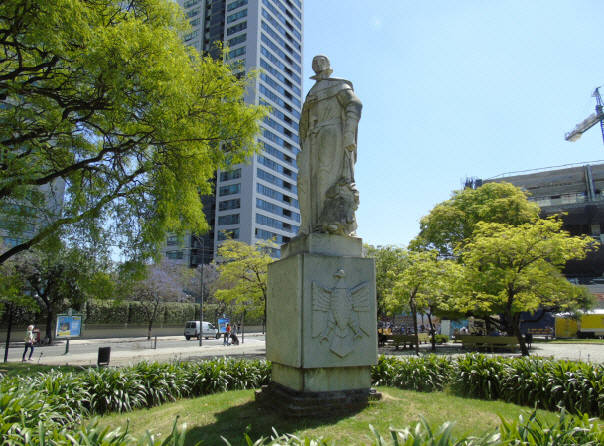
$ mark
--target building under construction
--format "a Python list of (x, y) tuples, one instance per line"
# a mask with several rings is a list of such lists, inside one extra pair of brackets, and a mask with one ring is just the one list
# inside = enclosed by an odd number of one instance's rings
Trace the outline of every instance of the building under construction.
[[(585, 164), (510, 173), (486, 180), (473, 180), (474, 185), (480, 185), (487, 182), (506, 182), (516, 185), (529, 193), (529, 199), (540, 206), (542, 218), (561, 213), (565, 229), (573, 235), (589, 235), (604, 243), (604, 164)], [(604, 248), (591, 254), (585, 260), (569, 262), (564, 272), (569, 280), (585, 285), (599, 298), (598, 306), (604, 308)]]

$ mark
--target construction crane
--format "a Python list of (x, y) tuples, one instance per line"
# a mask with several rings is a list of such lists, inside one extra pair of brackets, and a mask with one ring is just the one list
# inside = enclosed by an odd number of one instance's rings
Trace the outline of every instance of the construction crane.
[(582, 135), (582, 134), (588, 130), (599, 122), (601, 129), (603, 141), (604, 143), (604, 115), (602, 98), (599, 91), (600, 87), (596, 87), (591, 96), (596, 98), (596, 102), (595, 113), (593, 113), (575, 127), (572, 131), (565, 134), (565, 139), (568, 141), (577, 141)]

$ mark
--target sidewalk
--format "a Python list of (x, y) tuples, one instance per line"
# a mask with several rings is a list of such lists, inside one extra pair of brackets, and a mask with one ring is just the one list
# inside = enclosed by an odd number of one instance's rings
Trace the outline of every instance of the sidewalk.
[[(150, 340), (145, 336), (139, 336), (141, 337), (101, 338), (86, 339), (74, 338), (70, 340), (70, 345), (102, 344), (124, 343), (131, 342), (154, 342), (155, 336), (152, 336)], [(184, 339), (183, 335), (174, 335), (170, 336), (157, 336), (158, 343), (169, 340), (174, 341), (182, 340)], [(11, 339), (10, 346), (11, 349), (16, 348), (24, 348), (24, 341)], [(250, 333), (245, 333), (245, 338), (261, 337), (265, 335), (257, 331)], [(53, 340), (52, 346), (65, 345), (66, 340), (64, 339)], [(4, 349), (5, 344), (5, 340), (0, 340), (0, 348)], [(237, 335), (241, 338), (241, 334)], [(205, 337), (202, 341), (206, 341)]]
[[(150, 340), (145, 336), (141, 337), (111, 338), (87, 339), (74, 339), (70, 340), (70, 345), (83, 344), (110, 344), (115, 343), (138, 342), (154, 342), (155, 336), (152, 336)], [(183, 335), (175, 335), (171, 336), (157, 336), (158, 343), (169, 340), (172, 341), (178, 341), (184, 339)], [(262, 333), (252, 332), (254, 333), (245, 333), (245, 339), (264, 336)], [(55, 344), (65, 345), (65, 340), (59, 340), (55, 342)], [(194, 337), (191, 342), (198, 341)], [(203, 342), (207, 341), (204, 337)], [(241, 334), (237, 335), (241, 338)], [(22, 341), (19, 345), (23, 345)]]
[[(112, 346), (110, 361), (110, 366), (122, 366), (134, 364), (143, 361), (165, 362), (185, 360), (199, 360), (225, 356), (234, 357), (263, 358), (265, 354), (265, 343), (261, 333), (245, 334), (245, 343), (236, 346), (232, 345), (226, 346), (216, 342), (210, 344), (204, 339), (203, 346), (199, 346), (197, 340), (187, 342), (177, 346), (161, 346), (167, 341), (184, 341), (183, 336), (166, 336), (157, 338), (157, 349), (153, 348), (154, 338), (148, 341), (146, 337), (130, 338), (90, 339), (76, 339), (70, 340), (70, 352), (64, 355), (65, 345), (64, 339), (50, 346), (36, 347), (31, 364), (58, 365), (94, 366), (97, 362), (98, 350), (94, 346)], [(23, 342), (12, 344), (9, 353), (9, 362), (15, 362), (20, 361), (23, 350)], [(78, 352), (77, 346), (83, 347), (88, 345), (93, 346), (90, 351)]]

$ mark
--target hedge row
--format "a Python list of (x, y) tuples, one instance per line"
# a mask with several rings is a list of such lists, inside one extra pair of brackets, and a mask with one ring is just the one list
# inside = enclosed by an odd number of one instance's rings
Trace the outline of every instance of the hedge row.
[(499, 399), (512, 403), (556, 411), (562, 408), (572, 413), (583, 413), (604, 418), (604, 367), (600, 364), (522, 357), (516, 358), (489, 357), (479, 354), (468, 354), (454, 360), (433, 356), (419, 358), (401, 359), (381, 357), (372, 371), (373, 382), (377, 385), (388, 385), (408, 389), (423, 391), (441, 390), (447, 387), (459, 395), (491, 400)]
[(185, 397), (195, 397), (217, 392), (258, 387), (270, 381), (270, 363), (263, 361), (217, 359), (218, 360), (195, 363), (174, 363), (170, 364), (144, 363), (122, 369), (92, 368), (78, 374), (56, 371), (25, 377), (4, 378), (0, 383), (0, 438), (16, 438), (14, 445), (27, 432), (34, 432), (41, 422), (49, 430), (70, 429), (88, 416), (110, 412), (125, 412), (140, 408), (149, 407)]
[[(270, 381), (270, 362), (220, 359), (201, 363), (175, 363), (171, 364), (143, 363), (123, 369), (89, 369), (78, 374), (53, 371), (30, 377), (3, 378), (0, 382), (0, 436), (10, 444), (101, 445), (178, 445), (183, 441), (183, 435), (176, 430), (163, 442), (152, 438), (136, 439), (123, 432), (100, 431), (95, 425), (76, 427), (85, 417), (114, 411), (121, 412), (162, 404), (168, 401), (235, 389), (255, 388)], [(375, 385), (388, 385), (424, 391), (440, 390), (447, 387), (464, 396), (504, 400), (552, 410), (563, 409), (560, 419), (553, 425), (546, 425), (533, 414), (530, 418), (512, 422), (503, 421), (498, 433), (479, 439), (466, 438), (453, 440), (446, 424), (436, 431), (420, 423), (412, 429), (392, 430), (388, 441), (375, 432), (376, 444), (420, 445), (487, 444), (524, 444), (539, 445), (562, 444), (604, 444), (604, 433), (599, 426), (588, 419), (588, 414), (604, 417), (604, 377), (601, 365), (525, 358), (507, 359), (471, 354), (454, 360), (434, 357), (399, 359), (381, 357), (372, 371)], [(294, 436), (276, 436), (271, 439), (261, 439), (253, 444), (323, 445), (334, 444), (320, 439), (299, 439)], [(564, 410), (583, 414), (582, 418), (566, 417)]]
[[(84, 303), (83, 307), (79, 311), (84, 315), (84, 324), (96, 325), (139, 324), (147, 323), (142, 304), (136, 301), (91, 300)], [(199, 304), (174, 302), (168, 302), (160, 305), (154, 325), (159, 326), (182, 325), (186, 320), (199, 320)], [(32, 323), (38, 326), (44, 326), (46, 319), (44, 314), (18, 309), (13, 313), (13, 326), (23, 326)], [(205, 303), (204, 308), (204, 320), (214, 322), (220, 315), (221, 305), (216, 303)], [(258, 317), (252, 318), (246, 317), (245, 325), (260, 325), (263, 321)], [(3, 327), (7, 327), (8, 316), (5, 312), (0, 319), (0, 323)], [(235, 314), (234, 319), (241, 317)]]

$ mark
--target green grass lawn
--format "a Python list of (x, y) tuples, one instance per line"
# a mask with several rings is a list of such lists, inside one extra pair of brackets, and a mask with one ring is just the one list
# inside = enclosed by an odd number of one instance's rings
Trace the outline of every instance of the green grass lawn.
[[(390, 426), (397, 428), (405, 427), (419, 420), (420, 415), (426, 418), (431, 426), (439, 425), (446, 421), (455, 421), (454, 433), (457, 437), (464, 435), (480, 435), (499, 426), (499, 414), (507, 419), (516, 419), (520, 414), (529, 412), (530, 408), (497, 401), (487, 401), (458, 397), (443, 392), (423, 393), (385, 387), (377, 389), (383, 393), (382, 401), (372, 402), (364, 410), (345, 417), (306, 419), (301, 420), (285, 418), (280, 414), (258, 407), (254, 401), (254, 391), (249, 390), (225, 392), (194, 399), (183, 400), (153, 408), (140, 410), (120, 415), (114, 414), (99, 418), (102, 426), (125, 427), (128, 422), (130, 431), (137, 436), (147, 431), (161, 433), (164, 438), (171, 431), (175, 418), (179, 416), (178, 424), (186, 423), (186, 445), (192, 445), (202, 440), (204, 445), (216, 445), (223, 444), (220, 437), (225, 436), (233, 446), (243, 444), (243, 433), (247, 431), (253, 440), (263, 436), (269, 436), (273, 427), (280, 433), (290, 433), (301, 436), (322, 436), (337, 440), (338, 444), (371, 444), (370, 423), (383, 435), (387, 434)], [(539, 411), (549, 421), (556, 419), (557, 415), (551, 412)]]
[(8, 362), (6, 363), (0, 363), (0, 374), (4, 376), (19, 376), (17, 375), (28, 376), (33, 375), (39, 372), (47, 372), (53, 369), (55, 370), (59, 370), (66, 373), (69, 372), (79, 373), (85, 370), (85, 367), (75, 366), (59, 366), (41, 365), (27, 362), (23, 363)]

